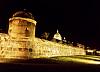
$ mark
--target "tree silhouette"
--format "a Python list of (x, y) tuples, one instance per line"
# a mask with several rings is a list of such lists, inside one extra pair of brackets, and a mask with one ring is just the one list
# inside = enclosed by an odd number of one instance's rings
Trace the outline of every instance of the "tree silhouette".
[(41, 39), (46, 39), (47, 40), (49, 36), (49, 33), (45, 32), (41, 35)]

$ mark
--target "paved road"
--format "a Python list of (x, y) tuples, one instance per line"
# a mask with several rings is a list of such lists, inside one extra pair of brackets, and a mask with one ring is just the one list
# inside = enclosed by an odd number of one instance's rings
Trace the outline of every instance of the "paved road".
[[(0, 66), (0, 72), (3, 71), (8, 71), (12, 72), (10, 71), (14, 72), (16, 71), (16, 72), (20, 71), (24, 72), (22, 71), (29, 72), (34, 72), (32, 71), (37, 72), (77, 72), (75, 71), (80, 72), (100, 72), (100, 57), (98, 56), (92, 56), (86, 55), (88, 56), (72, 56), (66, 57), (64, 56), (60, 57), (44, 58), (38, 59), (26, 60), (16, 61), (16, 63), (11, 63), (13, 62), (9, 63), (1, 63)], [(5, 59), (9, 61), (11, 60)]]

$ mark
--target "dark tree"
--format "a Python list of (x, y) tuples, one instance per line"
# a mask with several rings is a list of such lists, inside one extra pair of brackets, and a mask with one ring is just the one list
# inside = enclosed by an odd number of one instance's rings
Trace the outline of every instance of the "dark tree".
[(49, 33), (45, 32), (41, 35), (41, 39), (46, 39), (47, 40), (49, 36)]

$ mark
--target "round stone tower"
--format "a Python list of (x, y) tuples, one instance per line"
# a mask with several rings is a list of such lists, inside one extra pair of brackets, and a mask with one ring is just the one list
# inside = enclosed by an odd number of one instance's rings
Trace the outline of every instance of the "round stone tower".
[(9, 19), (9, 28), (8, 33), (12, 42), (14, 42), (16, 46), (14, 47), (17, 51), (16, 50), (17, 54), (15, 55), (14, 56), (14, 57), (25, 58), (30, 58), (31, 57), (31, 53), (33, 49), (34, 44), (35, 32), (36, 20), (35, 22), (34, 18), (31, 13), (24, 11), (19, 11), (15, 13), (14, 13), (12, 17), (12, 18)]

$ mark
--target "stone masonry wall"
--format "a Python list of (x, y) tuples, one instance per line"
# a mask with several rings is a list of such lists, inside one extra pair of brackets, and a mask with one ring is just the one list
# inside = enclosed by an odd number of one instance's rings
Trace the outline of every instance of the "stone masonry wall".
[(62, 44), (59, 44), (54, 42), (48, 41), (43, 39), (35, 38), (35, 46), (33, 48), (32, 56), (35, 57), (47, 57), (60, 56), (67, 56), (80, 55), (85, 55), (85, 50), (82, 48), (70, 46)]

